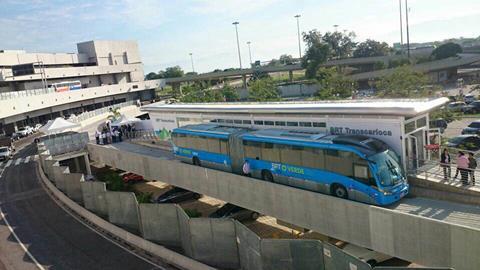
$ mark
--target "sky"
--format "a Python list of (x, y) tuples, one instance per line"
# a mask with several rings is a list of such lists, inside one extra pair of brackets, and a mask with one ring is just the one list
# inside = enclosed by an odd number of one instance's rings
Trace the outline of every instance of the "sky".
[[(357, 43), (369, 38), (393, 44), (400, 41), (399, 10), (399, 0), (190, 0), (104, 0), (100, 1), (86, 0), (81, 1), (59, 0), (0, 0), (0, 49), (23, 49), (29, 52), (76, 52), (76, 43), (91, 40), (134, 40), (138, 42), (146, 73), (152, 71), (156, 72), (170, 66), (179, 65), (187, 72), (192, 70), (189, 52), (193, 57), (196, 72), (205, 72), (239, 66), (235, 29), (231, 22), (240, 21), (238, 28), (243, 67), (250, 63), (247, 42), (251, 42), (252, 60), (266, 61), (288, 53), (298, 58), (297, 24), (294, 15), (300, 14), (300, 31), (316, 29), (322, 33), (335, 30), (334, 25), (338, 25), (338, 30), (355, 31)], [(480, 0), (409, 0), (410, 42), (423, 42), (458, 37), (480, 37)]]

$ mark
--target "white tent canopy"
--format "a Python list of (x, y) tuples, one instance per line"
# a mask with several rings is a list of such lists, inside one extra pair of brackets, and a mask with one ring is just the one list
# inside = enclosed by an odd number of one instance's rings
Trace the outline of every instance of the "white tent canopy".
[(77, 123), (73, 123), (64, 119), (60, 117), (59, 117), (54, 120), (49, 120), (44, 126), (40, 128), (40, 131), (46, 134), (50, 134), (57, 133), (69, 130), (80, 126), (81, 125)]
[(141, 120), (137, 118), (129, 118), (124, 115), (123, 114), (120, 118), (115, 121), (111, 123), (111, 126), (119, 126), (126, 125), (134, 123), (140, 122)]

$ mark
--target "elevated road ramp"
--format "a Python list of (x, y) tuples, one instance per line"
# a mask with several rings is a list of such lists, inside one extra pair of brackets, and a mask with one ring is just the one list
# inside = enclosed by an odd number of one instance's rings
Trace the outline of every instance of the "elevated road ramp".
[(104, 146), (89, 144), (88, 150), (93, 160), (110, 166), (142, 175), (148, 179), (155, 179), (242, 206), (305, 228), (309, 229), (361, 246), (423, 265), (434, 267), (453, 267), (458, 270), (476, 270), (480, 264), (480, 209), (476, 207), (421, 198), (405, 199), (389, 208), (383, 208), (340, 199), (330, 196), (271, 183), (220, 171), (184, 164), (172, 159), (168, 152), (146, 150), (140, 146), (132, 146), (122, 147), (126, 144)]

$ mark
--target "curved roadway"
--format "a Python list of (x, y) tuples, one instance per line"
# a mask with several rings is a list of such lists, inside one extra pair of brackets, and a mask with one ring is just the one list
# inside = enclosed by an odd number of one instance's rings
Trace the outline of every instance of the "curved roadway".
[[(16, 154), (10, 163), (4, 162), (0, 165), (0, 206), (5, 218), (0, 215), (0, 270), (7, 269), (125, 269), (163, 269), (158, 266), (150, 263), (121, 248), (98, 234), (75, 219), (54, 202), (42, 187), (40, 183), (35, 159), (36, 149), (34, 145), (30, 144)], [(25, 252), (15, 238), (16, 234), (29, 252)], [(15, 234), (11, 233), (10, 228), (12, 228)], [(40, 267), (33, 261), (36, 260)], [(11, 227), (7, 227), (7, 222)]]

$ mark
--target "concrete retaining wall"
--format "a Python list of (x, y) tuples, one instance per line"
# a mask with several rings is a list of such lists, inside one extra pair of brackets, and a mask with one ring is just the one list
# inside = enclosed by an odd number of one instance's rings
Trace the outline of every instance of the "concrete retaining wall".
[(238, 248), (237, 249), (235, 226), (233, 220), (227, 219), (197, 218), (193, 218), (189, 220), (190, 230), (190, 240), (194, 259), (223, 269), (235, 269), (239, 268)]
[(120, 226), (137, 232), (140, 230), (139, 223), (139, 216), (138, 203), (134, 193), (130, 192), (116, 192), (106, 191), (106, 197), (108, 213), (108, 218), (111, 223), (115, 224)]
[(65, 192), (66, 190), (66, 186), (65, 181), (64, 174), (70, 173), (70, 171), (68, 167), (64, 166), (59, 166), (58, 162), (55, 162), (53, 166), (52, 167), (53, 179), (54, 177), (56, 185), (61, 191)]
[(260, 252), (260, 238), (241, 223), (235, 221), (235, 225), (237, 236), (237, 241), (239, 252), (239, 260), (241, 269), (248, 270), (262, 270), (262, 260)]
[(79, 173), (68, 173), (63, 175), (65, 186), (65, 192), (69, 198), (70, 198), (75, 201), (83, 204), (83, 196), (81, 187), (81, 183), (84, 182), (84, 175)]
[(106, 184), (102, 182), (82, 182), (81, 184), (82, 196), (85, 208), (89, 210), (102, 217), (108, 217), (108, 212), (106, 198)]
[(323, 253), (323, 249), (322, 242), (315, 240), (280, 239), (262, 239), (260, 244), (263, 270), (275, 270), (279, 269), (292, 270), (300, 269), (305, 270), (324, 270)]
[[(480, 257), (472, 252), (472, 247), (480, 247), (480, 230), (454, 225), (439, 221), (382, 208), (340, 199), (330, 196), (270, 183), (219, 171), (193, 166), (170, 160), (166, 160), (89, 144), (88, 149), (92, 159), (127, 171), (131, 171), (138, 174), (220, 199), (321, 233), (390, 255), (429, 266), (453, 267), (459, 270), (476, 268), (480, 263)], [(469, 239), (462, 242), (457, 239)]]
[(182, 247), (180, 236), (180, 228), (179, 219), (177, 213), (179, 206), (172, 204), (139, 204), (140, 218), (141, 218), (142, 234), (144, 238), (153, 242), (172, 247)]

